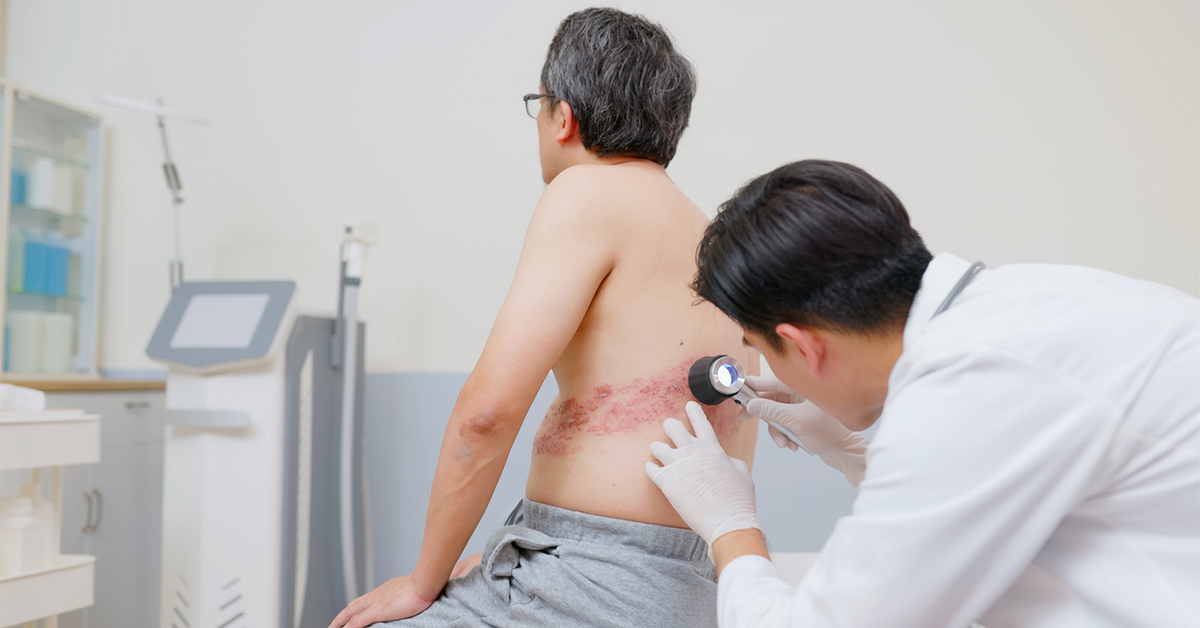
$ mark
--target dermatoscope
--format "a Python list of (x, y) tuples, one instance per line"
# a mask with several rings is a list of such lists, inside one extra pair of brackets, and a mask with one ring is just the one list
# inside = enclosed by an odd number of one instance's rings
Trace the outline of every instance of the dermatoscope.
[[(698, 359), (690, 368), (688, 379), (689, 387), (693, 395), (700, 403), (711, 406), (717, 405), (729, 399), (744, 407), (752, 399), (760, 396), (745, 384), (744, 370), (739, 361), (725, 354)], [(813, 454), (789, 428), (772, 421), (765, 421), (807, 453)]]

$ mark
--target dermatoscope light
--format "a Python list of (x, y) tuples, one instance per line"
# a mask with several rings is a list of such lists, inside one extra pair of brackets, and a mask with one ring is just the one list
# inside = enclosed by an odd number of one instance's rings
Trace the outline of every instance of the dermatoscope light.
[[(702, 358), (696, 361), (689, 370), (688, 382), (692, 395), (702, 404), (714, 406), (731, 399), (743, 407), (752, 399), (760, 397), (754, 390), (745, 385), (744, 369), (737, 360), (727, 355), (720, 355)], [(789, 428), (772, 421), (765, 421), (810, 455), (811, 452)]]

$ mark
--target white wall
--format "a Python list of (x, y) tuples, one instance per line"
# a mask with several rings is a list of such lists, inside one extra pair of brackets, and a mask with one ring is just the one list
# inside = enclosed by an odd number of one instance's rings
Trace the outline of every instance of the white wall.
[[(466, 371), (473, 366), (514, 271), (524, 227), (541, 190), (533, 122), (522, 111), (519, 95), (535, 90), (541, 62), (557, 21), (584, 2), (306, 2), (271, 0), (10, 0), (6, 74), (14, 82), (103, 112), (111, 128), (102, 366), (112, 369), (152, 368), (142, 351), (168, 293), (169, 217), (152, 120), (99, 105), (93, 98), (99, 90), (148, 99), (161, 94), (170, 105), (211, 118), (208, 129), (177, 125), (170, 130), (187, 197), (184, 252), (188, 278), (296, 278), (304, 306), (331, 311), (335, 303), (337, 244), (342, 223), (366, 218), (379, 224), (380, 245), (370, 251), (361, 309), (369, 322), (368, 366), (372, 371), (417, 370)], [(666, 0), (615, 3), (664, 23), (698, 68), (700, 87), (691, 124), (669, 173), (709, 213), (745, 180), (787, 161), (808, 157), (836, 158), (861, 165), (895, 189), (932, 248), (996, 264), (1029, 261), (1087, 264), (1161, 282), (1200, 295), (1200, 15), (1196, 2), (1067, 1), (706, 3)]]

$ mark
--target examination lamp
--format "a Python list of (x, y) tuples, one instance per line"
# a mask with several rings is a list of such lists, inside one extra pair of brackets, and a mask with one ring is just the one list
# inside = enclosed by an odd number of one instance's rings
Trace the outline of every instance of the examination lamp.
[(172, 159), (167, 139), (166, 120), (176, 120), (206, 126), (208, 121), (202, 117), (167, 108), (161, 97), (154, 103), (132, 99), (117, 95), (100, 93), (96, 98), (101, 102), (114, 106), (155, 116), (157, 120), (164, 157), (162, 166), (166, 181), (172, 200), (174, 236), (174, 255), (170, 265), (170, 278), (172, 293), (183, 283), (183, 265), (181, 255), (180, 208), (183, 201), (181, 181), (175, 164)]
[[(720, 355), (701, 358), (692, 364), (688, 377), (688, 385), (693, 396), (704, 405), (715, 406), (729, 399), (744, 407), (752, 399), (760, 397), (754, 390), (745, 385), (744, 369), (737, 360), (727, 355)], [(804, 445), (796, 434), (786, 427), (773, 421), (765, 421), (802, 449), (811, 455), (811, 451)]]

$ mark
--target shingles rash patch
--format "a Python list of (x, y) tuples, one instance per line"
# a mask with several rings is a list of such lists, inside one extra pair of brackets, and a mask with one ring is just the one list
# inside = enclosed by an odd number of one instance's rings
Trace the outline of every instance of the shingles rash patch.
[[(660, 423), (671, 415), (686, 423), (683, 409), (686, 401), (694, 400), (687, 385), (688, 370), (697, 358), (690, 358), (651, 377), (638, 378), (623, 386), (615, 388), (611, 384), (598, 385), (587, 399), (568, 398), (549, 410), (534, 443), (534, 454), (559, 456), (575, 453), (583, 449), (575, 441), (575, 437), (584, 433), (601, 436), (632, 431), (653, 423)], [(734, 434), (740, 425), (738, 408), (731, 400), (715, 408), (706, 408), (718, 436), (725, 437)]]

